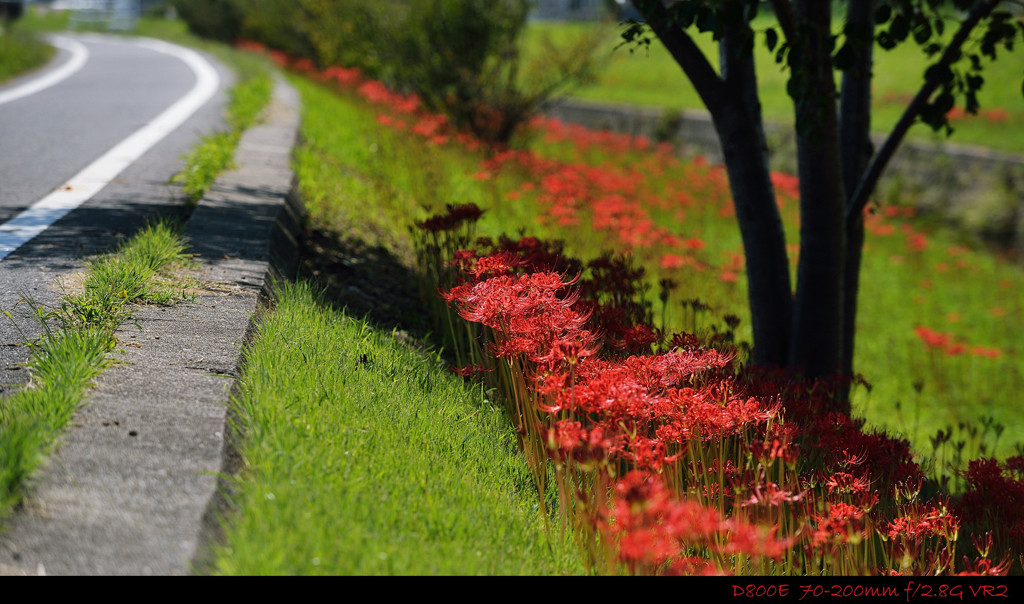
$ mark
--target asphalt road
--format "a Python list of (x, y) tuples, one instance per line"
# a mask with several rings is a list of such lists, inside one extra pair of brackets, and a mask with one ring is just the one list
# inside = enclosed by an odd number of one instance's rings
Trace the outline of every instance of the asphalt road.
[[(237, 459), (226, 435), (229, 394), (251, 321), (272, 276), (288, 276), (296, 267), (301, 206), (294, 190), (290, 159), (299, 125), (299, 96), (280, 78), (260, 123), (243, 133), (234, 157), (235, 168), (222, 173), (185, 222), (183, 234), (198, 264), (188, 272), (199, 281), (194, 301), (169, 307), (139, 306), (115, 334), (120, 345), (111, 355), (116, 362), (99, 376), (47, 463), (33, 474), (25, 499), (0, 528), (0, 575), (181, 575), (206, 570), (210, 544), (216, 541), (225, 500), (218, 496), (218, 476), (233, 473)], [(0, 88), (0, 280), (0, 309), (8, 310), (26, 295), (49, 304), (61, 294), (57, 277), (78, 271), (88, 255), (107, 250), (152, 218), (184, 213), (180, 194), (166, 181), (183, 166), (180, 156), (220, 122), (228, 73), (217, 75), (196, 55), (141, 45), (126, 40), (79, 38), (84, 47), (63, 56), (45, 73), (35, 74), (28, 85), (50, 82), (50, 87), (25, 96), (26, 88)], [(27, 305), (20, 304), (12, 322), (0, 317), (0, 387), (9, 389), (27, 377), (19, 365), (29, 352), (20, 342), (39, 327), (26, 317)]]
[[(179, 188), (168, 182), (183, 166), (182, 156), (205, 135), (222, 126), (226, 92), (233, 79), (233, 74), (206, 56), (205, 62), (216, 70), (216, 92), (182, 123), (132, 161), (110, 156), (110, 151), (139, 131), (154, 128), (156, 121), (198, 85), (195, 70), (178, 57), (129, 39), (61, 34), (65, 40), (54, 61), (44, 69), (0, 88), (0, 237), (12, 228), (9, 221), (41, 200), (86, 190), (100, 189), (78, 207), (0, 261), (0, 311), (12, 312), (13, 322), (0, 314), (0, 395), (12, 385), (24, 383), (28, 375), (18, 366), (29, 354), (22, 341), (41, 332), (22, 299), (31, 299), (40, 304), (52, 304), (61, 295), (60, 276), (80, 271), (87, 257), (111, 249), (146, 223), (160, 217), (184, 216), (184, 206)], [(42, 90), (11, 100), (12, 92), (67, 70), (70, 61), (82, 64), (74, 73)], [(74, 179), (85, 172), (86, 181), (119, 162), (127, 165), (105, 186)], [(98, 168), (91, 164), (107, 156)], [(66, 49), (78, 46), (78, 54)], [(163, 134), (150, 132), (150, 139)]]

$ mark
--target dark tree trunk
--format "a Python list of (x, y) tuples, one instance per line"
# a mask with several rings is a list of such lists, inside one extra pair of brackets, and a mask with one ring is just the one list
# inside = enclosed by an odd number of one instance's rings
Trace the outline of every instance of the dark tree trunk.
[[(838, 39), (851, 47), (833, 57), (830, 2), (826, 0), (770, 0), (789, 48), (790, 95), (794, 99), (801, 201), (800, 254), (795, 298), (791, 294), (783, 231), (771, 183), (751, 51), (753, 41), (748, 20), (731, 18), (723, 26), (720, 44), (722, 69), (720, 77), (681, 26), (662, 0), (632, 0), (691, 81), (711, 114), (722, 145), (747, 259), (747, 271), (757, 365), (784, 363), (792, 373), (811, 378), (852, 375), (859, 277), (864, 236), (863, 212), (880, 176), (911, 125), (921, 116), (934, 92), (942, 85), (941, 74), (960, 56), (961, 48), (977, 25), (994, 11), (1000, 0), (976, 0), (918, 92), (877, 153), (870, 146), (870, 85), (876, 0), (848, 0), (846, 35)], [(757, 5), (743, 0), (723, 0), (715, 15), (736, 17)], [(836, 63), (843, 64), (842, 96), (838, 110), (834, 74)], [(836, 392), (836, 409), (849, 412), (848, 386)], [(672, 6), (692, 10), (700, 3), (678, 4)]]
[(711, 111), (715, 126), (723, 146), (724, 158), (746, 256), (746, 269), (754, 339), (754, 364), (784, 366), (788, 353), (792, 294), (783, 226), (770, 177), (768, 148), (765, 138), (753, 54), (738, 51), (746, 46), (739, 41), (753, 35), (748, 22), (743, 19), (736, 23), (726, 24), (720, 46), (721, 75), (726, 87), (725, 102)]
[[(839, 110), (844, 188), (848, 201), (852, 196), (872, 154), (870, 135), (871, 109), (871, 84), (874, 38), (874, 20), (875, 0), (851, 0), (847, 11), (846, 40), (853, 52), (850, 66), (843, 71)], [(853, 359), (855, 350), (856, 318), (859, 290), (859, 281), (864, 235), (863, 214), (858, 214), (846, 227), (846, 262), (844, 272), (842, 323), (842, 347), (839, 366), (841, 375), (852, 376), (854, 372)], [(845, 384), (837, 394), (837, 399), (849, 411), (849, 385)]]
[(754, 364), (783, 366), (786, 361), (789, 343), (792, 294), (783, 227), (775, 199), (766, 156), (766, 146), (761, 127), (734, 116), (743, 109), (726, 106), (725, 116), (714, 119), (715, 125), (723, 143), (725, 162), (746, 257), (746, 270), (754, 343)]
[(836, 103), (836, 93), (832, 69), (830, 32), (832, 3), (819, 0), (804, 0), (794, 3), (797, 33), (790, 56), (791, 78), (790, 90), (795, 99), (795, 116), (797, 132), (797, 154), (801, 200), (801, 247), (788, 368), (810, 379), (832, 376), (839, 370), (840, 360), (846, 232), (844, 223), (846, 198), (842, 183)]
[(760, 365), (784, 365), (788, 352), (792, 299), (784, 232), (772, 187), (751, 46), (739, 43), (753, 38), (748, 22), (742, 19), (725, 26), (721, 49), (722, 75), (717, 73), (687, 33), (674, 24), (661, 0), (648, 1), (634, 0), (634, 4), (687, 76), (710, 111), (724, 151), (725, 161), (746, 255), (746, 265), (754, 342), (754, 362)]

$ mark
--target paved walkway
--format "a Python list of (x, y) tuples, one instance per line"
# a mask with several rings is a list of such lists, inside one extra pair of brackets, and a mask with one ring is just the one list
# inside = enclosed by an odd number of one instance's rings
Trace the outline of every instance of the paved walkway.
[(188, 575), (211, 534), (217, 501), (217, 474), (225, 468), (225, 431), (228, 401), (242, 346), (268, 280), (281, 266), (286, 272), (297, 265), (293, 238), (299, 223), (296, 205), (288, 202), (293, 180), (289, 159), (298, 129), (298, 93), (279, 79), (264, 122), (243, 134), (236, 156), (237, 169), (221, 176), (190, 217), (185, 233), (202, 266), (194, 275), (205, 284), (193, 303), (167, 308), (143, 307), (118, 332), (118, 363), (100, 376), (86, 406), (79, 410), (48, 466), (35, 477), (23, 508), (11, 518), (0, 538), (0, 574), (149, 575)]

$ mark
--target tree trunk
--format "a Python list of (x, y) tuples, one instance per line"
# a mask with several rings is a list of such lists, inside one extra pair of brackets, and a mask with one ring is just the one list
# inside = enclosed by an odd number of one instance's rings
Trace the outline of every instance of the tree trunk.
[(723, 143), (725, 162), (746, 257), (746, 270), (754, 343), (754, 364), (782, 366), (786, 363), (789, 338), (792, 294), (782, 221), (778, 211), (768, 168), (766, 147), (762, 129), (737, 118), (727, 116), (715, 120), (715, 125)]
[(768, 147), (765, 139), (753, 54), (738, 52), (745, 46), (737, 41), (753, 34), (746, 19), (725, 25), (720, 46), (721, 77), (726, 87), (725, 102), (711, 111), (716, 130), (722, 143), (725, 163), (745, 252), (749, 302), (754, 340), (754, 364), (784, 366), (788, 351), (792, 297), (784, 230), (770, 177)]
[[(843, 73), (839, 111), (843, 172), (843, 182), (847, 200), (851, 199), (873, 153), (870, 138), (871, 106), (871, 85), (874, 38), (874, 20), (875, 0), (851, 0), (847, 11), (846, 42), (853, 51), (852, 63)], [(839, 362), (841, 375), (850, 376), (854, 375), (854, 360), (859, 279), (864, 238), (863, 214), (859, 214), (846, 225), (846, 262), (844, 272), (844, 293), (842, 315), (842, 348)], [(844, 384), (837, 393), (837, 400), (849, 411), (849, 384)]]
[(818, 0), (803, 0), (795, 3), (798, 33), (790, 55), (792, 79), (790, 89), (795, 99), (795, 116), (797, 132), (797, 153), (801, 200), (801, 246), (788, 369), (809, 379), (833, 376), (839, 371), (842, 345), (842, 318), (846, 236), (845, 225), (845, 192), (843, 188), (836, 107), (836, 93), (832, 70), (830, 33), (831, 3)]

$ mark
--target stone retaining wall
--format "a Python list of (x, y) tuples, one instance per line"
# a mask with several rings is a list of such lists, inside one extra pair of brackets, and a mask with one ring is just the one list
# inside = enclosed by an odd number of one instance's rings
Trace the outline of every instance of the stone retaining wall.
[[(875, 197), (883, 204), (912, 203), (922, 212), (938, 214), (964, 230), (1000, 247), (1016, 250), (1018, 258), (1024, 259), (1024, 156), (999, 153), (980, 148), (951, 144), (932, 145), (906, 141), (896, 153), (879, 184)], [(709, 114), (697, 111), (666, 112), (658, 109), (608, 105), (571, 100), (564, 100), (545, 111), (550, 117), (596, 129), (606, 129), (671, 142), (685, 155), (703, 155), (713, 162), (722, 162), (721, 148)], [(766, 136), (771, 152), (772, 169), (795, 174), (795, 144), (792, 130), (777, 124), (766, 124)], [(882, 139), (876, 137), (875, 146), (881, 145)]]

